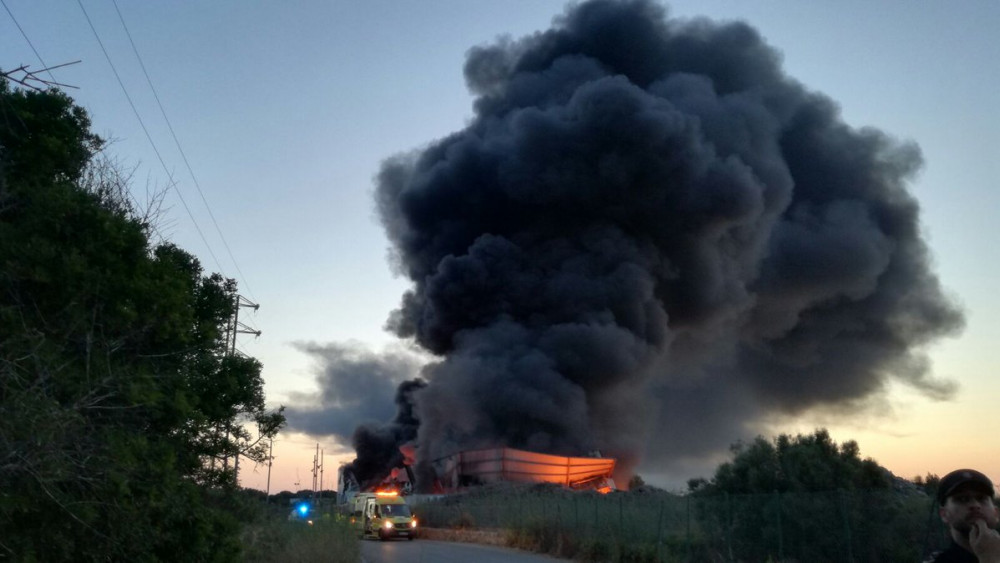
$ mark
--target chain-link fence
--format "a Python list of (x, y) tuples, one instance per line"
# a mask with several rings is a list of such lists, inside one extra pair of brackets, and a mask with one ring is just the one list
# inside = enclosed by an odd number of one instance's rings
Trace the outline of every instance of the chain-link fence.
[(705, 496), (647, 492), (614, 493), (606, 495), (539, 488), (530, 489), (488, 489), (434, 499), (414, 499), (415, 511), (424, 526), (507, 529), (513, 531), (543, 527), (574, 541), (645, 547), (643, 552), (655, 555), (641, 559), (657, 561), (824, 562), (919, 562), (929, 549), (938, 547), (944, 539), (932, 499), (916, 491), (836, 491), (813, 493)]

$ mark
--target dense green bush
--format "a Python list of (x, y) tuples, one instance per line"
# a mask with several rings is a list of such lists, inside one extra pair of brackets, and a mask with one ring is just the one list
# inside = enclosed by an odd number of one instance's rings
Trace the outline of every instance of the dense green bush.
[(919, 484), (898, 479), (869, 459), (860, 459), (856, 443), (835, 444), (824, 430), (805, 436), (781, 436), (772, 442), (759, 438), (750, 444), (733, 446), (734, 460), (720, 465), (713, 479), (692, 481), (690, 492), (681, 496), (650, 487), (603, 495), (590, 491), (573, 491), (553, 485), (491, 485), (470, 489), (464, 493), (417, 504), (414, 510), (426, 527), (451, 526), (457, 515), (479, 527), (507, 529), (513, 545), (586, 561), (744, 561), (875, 562), (916, 561), (941, 538), (929, 533), (934, 527), (932, 499)]
[(153, 218), (136, 207), (124, 179), (101, 158), (104, 142), (91, 132), (88, 114), (60, 91), (16, 91), (0, 76), (0, 558), (23, 561), (237, 561), (242, 514), (233, 467), (220, 461), (240, 454), (262, 461), (264, 443), (253, 441), (242, 421), (257, 422), (259, 438), (274, 435), (284, 420), (280, 412), (266, 413), (260, 362), (227, 352), (225, 328), (235, 309), (236, 283), (217, 274), (205, 275), (196, 257), (173, 245), (152, 243)]

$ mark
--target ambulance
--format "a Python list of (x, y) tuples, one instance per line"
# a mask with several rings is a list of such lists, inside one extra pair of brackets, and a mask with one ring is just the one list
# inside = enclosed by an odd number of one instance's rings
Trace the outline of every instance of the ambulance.
[(417, 522), (405, 500), (397, 491), (389, 492), (369, 492), (357, 493), (352, 502), (351, 523), (358, 532), (361, 538), (377, 538), (381, 540), (386, 540), (392, 538), (405, 538), (412, 541), (417, 535)]

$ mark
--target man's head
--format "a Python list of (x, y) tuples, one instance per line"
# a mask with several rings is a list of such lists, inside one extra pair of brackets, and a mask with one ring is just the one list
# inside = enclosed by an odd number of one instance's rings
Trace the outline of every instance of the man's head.
[(984, 520), (988, 527), (995, 528), (1000, 520), (1000, 514), (994, 502), (995, 493), (992, 481), (982, 473), (969, 469), (960, 469), (945, 475), (941, 480), (938, 488), (937, 499), (939, 506), (939, 514), (943, 522), (963, 537), (967, 537), (976, 520)]

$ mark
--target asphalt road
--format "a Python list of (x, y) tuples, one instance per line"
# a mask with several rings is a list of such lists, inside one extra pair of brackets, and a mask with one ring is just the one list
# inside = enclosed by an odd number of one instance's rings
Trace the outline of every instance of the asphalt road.
[(418, 538), (412, 541), (404, 540), (377, 541), (365, 540), (361, 544), (362, 563), (542, 563), (563, 563), (567, 560), (506, 548), (478, 544), (424, 540)]

